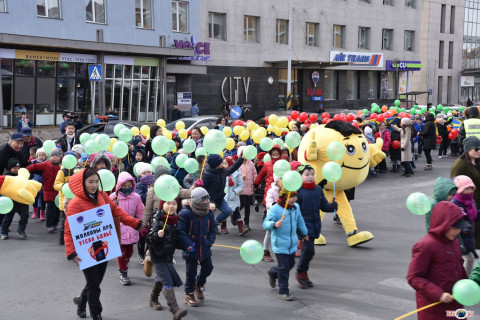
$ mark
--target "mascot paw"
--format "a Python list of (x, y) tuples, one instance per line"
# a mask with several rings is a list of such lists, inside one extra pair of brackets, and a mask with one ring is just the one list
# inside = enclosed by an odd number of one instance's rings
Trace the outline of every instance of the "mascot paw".
[(363, 231), (359, 232), (355, 230), (352, 234), (348, 236), (347, 240), (348, 244), (350, 247), (354, 247), (361, 244), (369, 241), (373, 239), (374, 237), (372, 233), (368, 231)]
[(320, 234), (320, 236), (318, 238), (314, 240), (314, 244), (317, 245), (321, 245), (319, 246), (326, 245), (326, 240), (324, 236)]

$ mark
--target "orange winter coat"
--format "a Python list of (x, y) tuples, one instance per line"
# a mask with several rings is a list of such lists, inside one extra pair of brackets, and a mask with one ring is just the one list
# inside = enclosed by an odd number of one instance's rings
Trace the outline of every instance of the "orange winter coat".
[[(66, 211), (66, 217), (101, 206), (106, 204), (110, 205), (113, 217), (119, 217), (121, 222), (126, 225), (138, 230), (141, 225), (141, 221), (130, 216), (119, 207), (109, 198), (107, 193), (102, 191), (98, 190), (98, 204), (95, 206), (85, 193), (83, 186), (83, 176), (85, 169), (83, 169), (73, 175), (69, 181), (69, 187), (75, 196), (68, 204)], [(70, 260), (77, 256), (69, 226), (68, 219), (65, 219), (65, 223), (64, 238), (66, 255), (68, 260)]]

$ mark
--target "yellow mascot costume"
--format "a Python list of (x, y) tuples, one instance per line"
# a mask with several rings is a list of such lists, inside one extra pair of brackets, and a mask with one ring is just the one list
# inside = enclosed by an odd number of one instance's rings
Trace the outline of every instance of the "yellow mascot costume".
[[(344, 144), (346, 150), (344, 155), (341, 159), (336, 161), (342, 168), (342, 176), (335, 184), (335, 200), (338, 204), (337, 213), (347, 236), (348, 246), (353, 247), (371, 240), (374, 238), (373, 233), (366, 231), (358, 231), (351, 207), (344, 191), (357, 186), (365, 180), (369, 172), (369, 166), (374, 167), (385, 158), (385, 154), (381, 150), (383, 143), (383, 139), (377, 139), (376, 144), (369, 144), (360, 130), (352, 125), (342, 121), (332, 121), (328, 124), (319, 126), (309, 131), (303, 138), (298, 150), (298, 160), (302, 163), (311, 165), (315, 170), (315, 180), (317, 184), (324, 179), (322, 172), (322, 168), (325, 163), (331, 161), (327, 156), (326, 149), (331, 142), (338, 141)], [(333, 199), (333, 183), (329, 182), (325, 185), (324, 194), (330, 203)], [(326, 241), (321, 234), (314, 244), (326, 244)]]
[(24, 168), (20, 168), (17, 176), (0, 176), (0, 194), (4, 196), (8, 197), (15, 201), (20, 203), (29, 205), (35, 203), (35, 198), (37, 194), (40, 190), (42, 186), (38, 181), (28, 180), (30, 173)]

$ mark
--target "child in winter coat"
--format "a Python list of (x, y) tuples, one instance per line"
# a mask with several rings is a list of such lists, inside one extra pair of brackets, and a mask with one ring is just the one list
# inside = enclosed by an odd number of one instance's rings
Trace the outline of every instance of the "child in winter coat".
[(271, 236), (272, 248), (276, 256), (278, 265), (271, 268), (268, 272), (270, 287), (275, 288), (277, 279), (278, 279), (279, 290), (278, 297), (285, 301), (292, 301), (294, 298), (290, 295), (288, 286), (289, 272), (294, 267), (295, 261), (295, 252), (297, 248), (297, 233), (306, 241), (309, 241), (308, 231), (297, 203), (297, 192), (290, 192), (290, 197), (287, 203), (288, 191), (282, 187), (279, 194), (279, 198), (276, 204), (270, 208), (263, 223), (264, 229), (271, 231)]
[[(151, 165), (147, 163), (140, 163), (137, 167), (137, 182), (135, 192), (140, 196), (142, 204), (145, 205), (149, 187), (154, 184), (155, 180), (155, 176), (153, 174), (153, 169)], [(143, 265), (145, 258), (145, 237), (140, 237), (139, 241), (138, 241), (137, 245), (139, 256), (139, 263)]]
[(184, 188), (183, 181), (187, 174), (186, 170), (177, 166), (176, 161), (177, 157), (181, 154), (186, 154), (184, 150), (180, 149), (178, 153), (175, 153), (172, 157), (170, 173), (171, 177), (172, 176), (178, 181), (181, 188)]
[[(272, 182), (270, 189), (269, 189), (265, 198), (266, 208), (268, 211), (274, 205), (275, 205), (277, 200), (279, 196), (279, 192), (282, 186), (281, 178), (274, 174), (274, 182)], [(265, 235), (263, 244), (264, 248), (264, 253), (263, 260), (267, 262), (272, 262), (274, 261), (272, 257), (269, 249), (271, 244), (271, 232), (267, 229)]]
[[(28, 223), (29, 214), (28, 213), (28, 207), (30, 206), (14, 201), (13, 202), (13, 208), (9, 213), (5, 215), (1, 215), (3, 220), (4, 221), (0, 220), (1, 225), (0, 230), (0, 239), (4, 240), (8, 239), (9, 228), (13, 220), (15, 213), (19, 214), (20, 218), (17, 230), (17, 233), (21, 240), (26, 240), (28, 235), (24, 232)], [(8, 172), (5, 174), (11, 176), (18, 176), (18, 171), (21, 167), (21, 162), (17, 159), (13, 158), (8, 160), (7, 167)]]
[(395, 140), (398, 144), (399, 143), (401, 139), (400, 132), (395, 130), (394, 129), (391, 133), (391, 138), (392, 144), (391, 142), (389, 151), (390, 157), (390, 158), (393, 168), (389, 171), (392, 172), (399, 172), (400, 170), (401, 158), (401, 149), (400, 147), (396, 148), (394, 148), (395, 143), (394, 145)]
[(200, 179), (201, 170), (205, 160), (205, 156), (201, 155), (195, 158), (198, 164), (198, 170), (194, 173), (190, 173), (186, 175), (183, 181), (183, 186), (187, 189), (191, 188), (198, 179)]
[(55, 203), (55, 199), (58, 193), (54, 188), (54, 184), (57, 173), (60, 169), (60, 166), (62, 154), (56, 147), (50, 153), (50, 160), (42, 163), (31, 164), (25, 168), (30, 172), (41, 173), (43, 178), (43, 183), (44, 199), (46, 203), (46, 225), (48, 233), (53, 233), (57, 228), (59, 221), (60, 212)]
[[(241, 217), (239, 209), (240, 205), (239, 193), (243, 190), (244, 186), (243, 178), (242, 178), (241, 174), (238, 169), (226, 178), (226, 185), (227, 191), (224, 199), (227, 203), (230, 208), (234, 213), (230, 216), (232, 225), (238, 226), (238, 231), (239, 235), (243, 235), (248, 232), (248, 229), (245, 229)], [(226, 170), (235, 163), (234, 157), (227, 157), (222, 161)], [(226, 227), (224, 232), (222, 229), (222, 233), (228, 233), (228, 229)]]
[[(207, 278), (213, 270), (211, 246), (214, 244), (216, 236), (216, 223), (213, 212), (210, 208), (210, 197), (208, 191), (201, 187), (198, 187), (192, 190), (189, 205), (185, 205), (179, 214), (179, 219), (177, 232), (181, 246), (184, 250), (182, 256), (186, 263), (186, 279), (184, 288), (185, 292), (185, 303), (195, 307), (198, 303), (196, 299), (200, 300), (204, 300), (204, 287)], [(200, 265), (200, 272), (197, 277), (197, 266)]]
[[(433, 194), (431, 204), (432, 209), (441, 201), (449, 201), (453, 198), (457, 191), (457, 187), (454, 182), (450, 179), (443, 177), (439, 177), (434, 181)], [(432, 211), (430, 211), (425, 215), (426, 225), (427, 234), (430, 227), (430, 219)]]
[[(254, 192), (253, 190), (254, 182), (257, 176), (257, 173), (254, 165), (252, 161), (248, 160), (244, 160), (244, 162), (238, 171), (241, 173), (244, 184), (244, 188), (240, 193), (240, 211), (244, 208), (244, 228), (250, 231), (249, 223), (250, 219), (250, 208), (254, 203)], [(237, 153), (239, 157), (241, 157), (244, 149), (244, 147), (240, 147)]]
[(294, 276), (298, 284), (301, 288), (313, 287), (313, 283), (309, 279), (308, 274), (309, 264), (315, 254), (314, 240), (320, 236), (321, 228), (320, 210), (324, 212), (332, 212), (338, 208), (336, 201), (329, 203), (325, 197), (321, 187), (315, 184), (315, 172), (312, 166), (306, 164), (298, 167), (297, 171), (301, 174), (303, 182), (302, 187), (298, 190), (297, 199), (297, 203), (300, 208), (302, 216), (308, 231), (308, 240), (304, 240), (299, 261), (297, 267), (297, 271)]
[[(177, 206), (177, 199), (167, 202), (161, 201), (160, 208), (155, 215), (153, 221), (151, 230), (147, 236), (147, 244), (148, 242), (152, 262), (153, 262), (157, 277), (156, 277), (150, 298), (150, 305), (155, 310), (161, 310), (162, 307), (158, 300), (159, 293), (163, 290), (163, 294), (172, 313), (174, 319), (180, 319), (187, 314), (187, 310), (179, 308), (173, 289), (182, 285), (183, 283), (174, 266), (173, 261), (173, 256), (176, 248), (181, 247), (177, 235), (177, 226), (179, 218), (176, 214)], [(191, 251), (195, 249), (191, 246)]]
[[(281, 153), (282, 151), (279, 145), (274, 145), (272, 149), (269, 152), (271, 160), (265, 163), (257, 176), (254, 182), (254, 189), (258, 189), (264, 179), (266, 179), (265, 185), (263, 202), (266, 207), (266, 200), (265, 202), (266, 195), (273, 181), (273, 167), (276, 161), (281, 159)], [(265, 206), (264, 214), (265, 216), (267, 210)]]
[(134, 153), (135, 154), (134, 159), (127, 168), (127, 170), (125, 170), (133, 176), (135, 176), (135, 174), (133, 170), (136, 164), (140, 162), (147, 162), (147, 158), (144, 151), (140, 149), (136, 149)]
[[(386, 127), (386, 124), (382, 122), (381, 124), (380, 122), (380, 128), (378, 132), (379, 133), (379, 137), (383, 140), (382, 150), (388, 157), (389, 153), (391, 141), (391, 137), (390, 132)], [(387, 169), (386, 158), (382, 160), (382, 161), (378, 166), (378, 172), (381, 173), (386, 173)]]
[[(126, 212), (130, 216), (141, 220), (144, 210), (144, 206), (139, 195), (135, 192), (136, 186), (135, 179), (127, 172), (121, 172), (116, 185), (116, 191), (110, 195), (110, 199), (114, 201), (116, 205)], [(132, 228), (121, 223), (121, 241), (120, 245), (122, 256), (118, 257), (117, 259), (120, 276), (119, 282), (123, 285), (130, 285), (131, 282), (128, 276), (128, 264), (133, 253), (133, 245), (139, 241), (139, 232)]]
[(472, 271), (475, 259), (479, 257), (478, 256), (475, 251), (475, 242), (474, 223), (477, 218), (477, 208), (474, 199), (475, 186), (472, 180), (468, 176), (460, 175), (452, 179), (458, 189), (451, 202), (460, 207), (465, 214), (464, 219), (467, 222), (472, 226), (467, 229), (463, 229), (460, 235), (463, 243), (462, 250), (462, 257), (464, 261), (464, 267), (468, 276)]
[(409, 266), (407, 277), (408, 282), (416, 292), (417, 309), (441, 300), (443, 303), (419, 312), (418, 320), (431, 320), (444, 319), (447, 310), (456, 310), (463, 307), (452, 298), (452, 288), (457, 281), (468, 277), (463, 266), (459, 241), (457, 237), (462, 230), (471, 227), (468, 223), (464, 221), (464, 215), (459, 207), (452, 203), (445, 201), (441, 201), (433, 208), (430, 227), (427, 235), (414, 245), (412, 251), (412, 259)]
[[(40, 221), (45, 221), (45, 202), (43, 198), (43, 187), (37, 194), (35, 201), (33, 205), (33, 210), (32, 219), (36, 219), (40, 216)], [(43, 163), (47, 158), (47, 154), (43, 148), (38, 148), (36, 152), (36, 158), (30, 161), (32, 164), (39, 163)], [(33, 174), (32, 180), (37, 181), (43, 184), (43, 179), (41, 174)]]

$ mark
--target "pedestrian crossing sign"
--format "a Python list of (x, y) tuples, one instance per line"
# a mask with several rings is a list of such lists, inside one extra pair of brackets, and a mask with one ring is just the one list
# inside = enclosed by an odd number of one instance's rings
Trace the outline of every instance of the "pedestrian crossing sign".
[(92, 81), (102, 81), (102, 66), (100, 65), (89, 65), (89, 80)]

